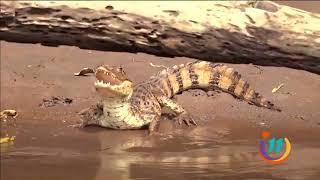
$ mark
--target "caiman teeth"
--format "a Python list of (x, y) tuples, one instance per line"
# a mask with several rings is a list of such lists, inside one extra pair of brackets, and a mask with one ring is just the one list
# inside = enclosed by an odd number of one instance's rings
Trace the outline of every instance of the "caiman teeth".
[(116, 92), (120, 94), (127, 95), (129, 95), (132, 90), (132, 82), (127, 80), (123, 81), (121, 84), (117, 85), (113, 85), (109, 83), (105, 83), (102, 81), (97, 79), (94, 83), (94, 85), (97, 91), (104, 89), (110, 91)]
[(123, 85), (123, 83), (122, 83), (118, 85), (113, 85), (109, 82), (105, 82), (102, 80), (96, 80), (94, 84), (95, 84), (96, 87), (107, 88), (105, 87), (109, 88), (113, 88), (113, 89), (122, 87)]
[(110, 83), (105, 83), (101, 80), (96, 80), (94, 84), (95, 84), (95, 86), (103, 87), (107, 87), (110, 86)]

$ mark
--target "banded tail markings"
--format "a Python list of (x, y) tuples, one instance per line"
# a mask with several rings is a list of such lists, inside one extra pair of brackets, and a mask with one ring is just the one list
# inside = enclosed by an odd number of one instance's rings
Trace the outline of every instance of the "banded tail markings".
[(244, 84), (242, 88), (241, 92), (239, 96), (239, 98), (241, 98), (246, 99), (244, 98), (247, 93), (247, 92), (250, 87), (249, 83), (247, 81), (243, 80)]
[(179, 87), (178, 92), (179, 92), (183, 91), (184, 87), (183, 82), (183, 77), (181, 75), (180, 69), (181, 71), (180, 67), (175, 73), (176, 79), (177, 82)]
[(189, 68), (191, 67), (186, 66), (188, 67), (184, 67), (180, 69), (180, 75), (182, 79), (183, 89), (184, 90), (192, 86), (192, 81), (190, 77)]
[(197, 79), (199, 87), (208, 87), (212, 71), (212, 69), (210, 67), (210, 63), (208, 62), (203, 61), (191, 65), (191, 67), (196, 75), (197, 75)]
[(175, 74), (170, 74), (169, 73), (168, 78), (170, 85), (168, 85), (172, 87), (172, 95), (176, 94), (177, 92), (178, 94), (179, 88), (179, 84), (178, 82)]
[(247, 101), (251, 101), (255, 99), (253, 98), (255, 93), (254, 90), (249, 87), (245, 94), (244, 95), (244, 99), (249, 100)]
[(198, 81), (198, 76), (195, 72), (193, 67), (191, 66), (189, 66), (189, 77), (191, 81), (192, 85), (192, 87), (198, 87), (199, 82)]
[(180, 92), (184, 90), (197, 88), (204, 89), (210, 89), (215, 87), (220, 89), (228, 93), (233, 95), (238, 98), (246, 101), (254, 105), (266, 107), (270, 109), (274, 109), (273, 104), (266, 100), (251, 87), (248, 82), (243, 79), (239, 73), (232, 68), (227, 67), (226, 65), (220, 64), (216, 64), (208, 62), (202, 61), (195, 61), (197, 62), (188, 63), (184, 65), (176, 66), (170, 69), (165, 70), (167, 75), (161, 78), (166, 79), (167, 83), (162, 82), (164, 89), (171, 90), (167, 97), (171, 97)]
[(222, 74), (220, 79), (219, 82), (218, 86), (223, 90), (227, 91), (232, 84), (233, 84), (233, 80), (232, 76), (234, 72), (235, 71), (231, 68), (227, 68), (222, 72), (220, 73)]
[(275, 110), (280, 111), (280, 109), (275, 107), (274, 106), (270, 101), (268, 101), (253, 89), (251, 85), (246, 81), (241, 78), (241, 75), (232, 68), (227, 68), (227, 66), (223, 65), (222, 66), (218, 66), (216, 67), (218, 71), (219, 75), (219, 80), (218, 87), (227, 92), (236, 96), (237, 98), (242, 99), (246, 101), (251, 104), (264, 107)]
[(239, 79), (239, 80), (236, 86), (235, 87), (234, 94), (238, 97), (240, 97), (242, 94), (244, 87), (246, 83), (243, 79)]
[(238, 83), (241, 78), (241, 76), (237, 71), (233, 71), (232, 78), (231, 76), (232, 83), (228, 89), (229, 92), (233, 92), (235, 95), (235, 89)]
[(170, 80), (169, 76), (168, 74), (165, 78), (166, 80), (166, 84), (167, 84), (169, 89), (170, 95), (167, 96), (169, 97), (174, 96), (175, 92), (174, 94), (174, 88), (173, 90), (172, 84)]

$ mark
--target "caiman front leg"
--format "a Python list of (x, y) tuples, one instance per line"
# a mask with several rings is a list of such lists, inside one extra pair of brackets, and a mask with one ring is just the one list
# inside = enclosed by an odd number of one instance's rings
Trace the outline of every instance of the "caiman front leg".
[(81, 117), (81, 121), (82, 121), (79, 125), (79, 127), (84, 127), (88, 125), (100, 125), (100, 121), (99, 120), (103, 114), (103, 106), (101, 102), (97, 103), (97, 104), (83, 110), (78, 113)]
[(149, 125), (148, 131), (149, 129), (149, 135), (155, 134), (154, 133), (156, 129), (159, 124), (160, 118), (160, 116), (155, 116)]
[(184, 123), (185, 121), (186, 125), (190, 126), (191, 124), (196, 125), (198, 124), (195, 121), (184, 108), (173, 100), (169, 98), (164, 96), (165, 97), (158, 98), (159, 103), (164, 107), (168, 107), (171, 110), (176, 114), (176, 118), (175, 119), (179, 122), (177, 123), (182, 124), (183, 121)]

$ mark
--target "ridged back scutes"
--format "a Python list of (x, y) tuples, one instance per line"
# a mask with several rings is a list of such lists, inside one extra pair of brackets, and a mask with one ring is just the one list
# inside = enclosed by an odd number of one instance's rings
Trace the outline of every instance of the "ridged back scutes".
[(172, 97), (176, 94), (188, 89), (210, 89), (217, 88), (232, 95), (236, 97), (247, 101), (258, 106), (262, 106), (267, 108), (274, 109), (273, 104), (268, 101), (256, 92), (254, 90), (247, 81), (244, 80), (239, 73), (232, 68), (230, 68), (223, 64), (215, 63), (204, 61), (194, 61), (186, 64), (176, 65), (171, 68), (164, 69), (151, 78), (149, 82), (151, 84), (152, 89), (161, 95), (164, 95), (168, 97)]

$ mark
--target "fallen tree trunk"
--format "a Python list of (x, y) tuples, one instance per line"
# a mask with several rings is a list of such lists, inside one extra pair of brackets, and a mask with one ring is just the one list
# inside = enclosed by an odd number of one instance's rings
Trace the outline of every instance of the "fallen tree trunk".
[(50, 46), (67, 45), (77, 46), (81, 48), (112, 51), (144, 52), (161, 56), (181, 56), (216, 62), (243, 63), (251, 63), (260, 65), (283, 66), (305, 70), (320, 74), (320, 15), (269, 2), (233, 2), (227, 1), (205, 2), (111, 2), (73, 2), (59, 1), (55, 2), (43, 1), (23, 2), (1, 1), (0, 28), (0, 40), (28, 43), (39, 43)]

